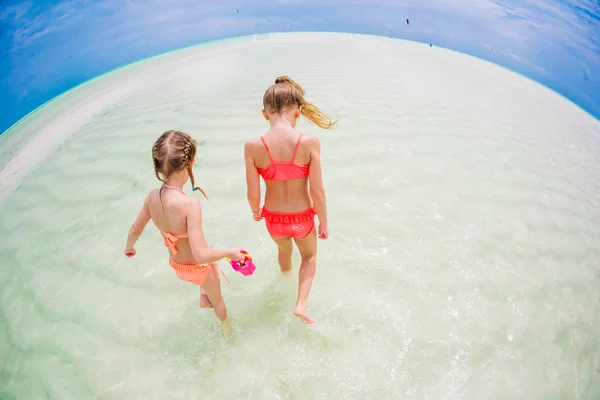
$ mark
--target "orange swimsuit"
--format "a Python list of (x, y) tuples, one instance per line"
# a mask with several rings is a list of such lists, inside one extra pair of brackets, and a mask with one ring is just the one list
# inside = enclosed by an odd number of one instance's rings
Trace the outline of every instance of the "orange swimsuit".
[[(205, 282), (209, 272), (213, 270), (216, 274), (219, 278), (219, 274), (215, 272), (218, 270), (229, 283), (227, 278), (216, 262), (208, 264), (181, 264), (176, 262), (169, 256), (169, 263), (179, 278), (197, 285), (201, 285)], [(179, 235), (171, 234), (173, 233), (163, 232), (159, 230), (159, 231), (163, 237), (165, 246), (171, 249), (173, 255), (177, 255), (178, 251), (176, 244), (179, 239), (188, 238), (188, 234), (186, 233)], [(169, 186), (165, 184), (163, 188), (168, 188), (177, 190), (184, 194), (186, 193), (174, 186)]]
[[(314, 216), (316, 213), (314, 206), (304, 211), (289, 213), (271, 211), (263, 207), (261, 216), (265, 218), (267, 230), (272, 237), (290, 237), (300, 239), (309, 235), (313, 229), (314, 225)], [(270, 164), (264, 168), (258, 168), (259, 173), (265, 181), (269, 180), (282, 181), (306, 178), (309, 174), (310, 165), (300, 165), (295, 163), (295, 157), (301, 141), (303, 134), (301, 134), (295, 146), (291, 161), (274, 161), (269, 148), (263, 137), (260, 138), (267, 151), (270, 159)]]

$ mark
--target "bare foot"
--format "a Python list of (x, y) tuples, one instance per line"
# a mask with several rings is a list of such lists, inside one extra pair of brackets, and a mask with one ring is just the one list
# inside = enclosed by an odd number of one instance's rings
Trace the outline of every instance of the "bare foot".
[(307, 313), (305, 305), (303, 306), (297, 305), (294, 312), (294, 315), (300, 318), (303, 323), (309, 324), (309, 325), (314, 323), (316, 321)]
[(289, 270), (285, 270), (281, 269), (281, 273), (286, 276), (290, 275), (292, 271), (291, 267)]
[(200, 307), (203, 308), (213, 308), (213, 306), (208, 297), (206, 294), (202, 293), (200, 297)]
[(225, 319), (227, 320), (221, 321), (221, 327), (224, 335), (228, 336), (231, 332), (231, 327), (228, 319)]

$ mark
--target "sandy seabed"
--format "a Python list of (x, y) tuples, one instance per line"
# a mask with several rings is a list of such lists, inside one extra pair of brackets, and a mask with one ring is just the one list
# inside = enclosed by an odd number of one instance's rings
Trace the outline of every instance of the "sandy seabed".
[[(246, 37), (192, 47), (133, 64), (93, 80), (53, 100), (0, 137), (0, 315), (0, 397), (10, 399), (546, 399), (597, 399), (600, 395), (600, 122), (551, 90), (491, 63), (443, 49), (394, 39), (347, 34), (297, 33)], [(333, 132), (320, 132), (303, 121), (300, 130), (321, 135), (332, 239), (320, 243), (318, 270), (309, 306), (319, 323), (310, 330), (292, 316), (298, 278), (279, 276), (275, 249), (263, 225), (254, 223), (246, 202), (242, 151), (244, 141), (268, 128), (260, 114), (262, 93), (282, 73), (304, 85), (308, 99), (342, 120)], [(198, 288), (178, 280), (167, 264), (167, 256), (158, 232), (150, 225), (139, 242), (134, 260), (122, 256), (126, 235), (146, 193), (157, 185), (149, 155), (153, 141), (168, 128), (188, 131), (201, 143), (196, 178), (212, 199), (203, 203), (207, 239), (215, 246), (241, 246), (251, 250), (259, 269), (247, 278), (222, 265), (232, 283), (223, 289), (235, 330), (231, 337), (222, 338), (214, 314), (198, 309)]]

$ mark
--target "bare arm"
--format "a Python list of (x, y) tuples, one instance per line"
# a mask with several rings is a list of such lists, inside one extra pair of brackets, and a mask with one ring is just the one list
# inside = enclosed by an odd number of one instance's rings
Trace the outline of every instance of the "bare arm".
[(321, 157), (320, 141), (315, 136), (311, 144), (310, 155), (311, 160), (310, 163), (309, 179), (310, 187), (310, 194), (314, 204), (319, 220), (321, 227), (325, 232), (328, 228), (327, 207), (326, 200), (326, 196), (322, 178)]
[(254, 163), (254, 160), (252, 156), (250, 146), (251, 146), (250, 142), (246, 142), (244, 149), (244, 154), (246, 169), (247, 197), (250, 206), (253, 213), (259, 212), (261, 196), (260, 187), (260, 180), (258, 171)]
[(126, 246), (126, 254), (129, 252), (135, 254), (135, 250), (133, 248), (135, 244), (141, 235), (148, 222), (150, 221), (151, 217), (148, 207), (148, 197), (145, 198), (142, 208), (133, 224), (131, 226), (128, 235)]
[(196, 262), (200, 264), (207, 264), (218, 261), (226, 257), (230, 257), (232, 259), (242, 259), (243, 257), (238, 249), (214, 249), (207, 243), (202, 230), (202, 211), (200, 201), (195, 198), (190, 198), (191, 203), (188, 209), (187, 224), (188, 238), (193, 256)]

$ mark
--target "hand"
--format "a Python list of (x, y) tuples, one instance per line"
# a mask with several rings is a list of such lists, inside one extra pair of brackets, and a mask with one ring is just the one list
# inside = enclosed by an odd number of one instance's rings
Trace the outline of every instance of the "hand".
[(228, 249), (228, 253), (227, 257), (232, 260), (236, 260), (237, 261), (245, 259), (245, 257), (243, 253), (242, 252), (243, 249), (239, 248)]
[(328, 226), (319, 224), (318, 231), (318, 237), (321, 239), (325, 240), (329, 237), (330, 233)]
[(129, 258), (130, 258), (136, 255), (136, 251), (134, 247), (129, 247), (131, 248), (126, 248), (124, 251), (125, 256)]
[(255, 212), (253, 212), (253, 217), (255, 221), (261, 221), (263, 219), (262, 214), (262, 207), (261, 207)]

